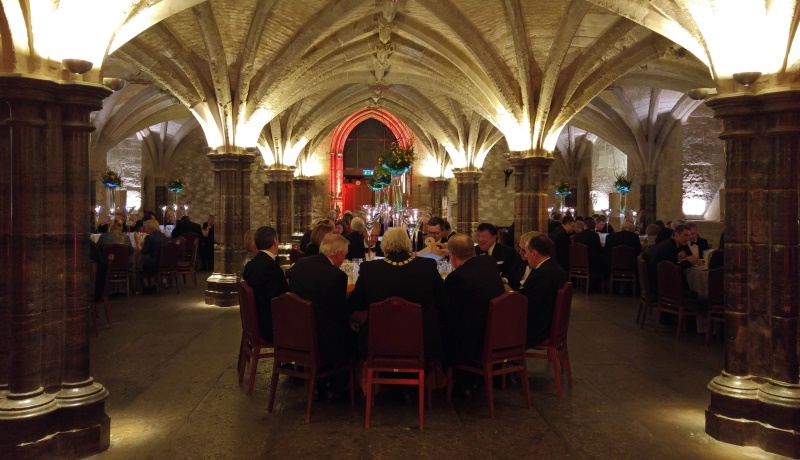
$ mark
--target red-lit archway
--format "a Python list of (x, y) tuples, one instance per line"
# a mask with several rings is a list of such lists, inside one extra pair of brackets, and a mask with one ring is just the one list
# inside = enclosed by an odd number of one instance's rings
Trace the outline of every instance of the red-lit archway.
[(343, 153), (346, 140), (351, 131), (360, 123), (370, 118), (378, 120), (389, 128), (397, 139), (402, 148), (406, 148), (412, 136), (411, 130), (394, 115), (382, 108), (364, 108), (349, 116), (336, 127), (333, 133), (330, 154), (330, 201), (331, 209), (342, 209), (343, 199), (342, 195), (344, 178), (343, 171)]

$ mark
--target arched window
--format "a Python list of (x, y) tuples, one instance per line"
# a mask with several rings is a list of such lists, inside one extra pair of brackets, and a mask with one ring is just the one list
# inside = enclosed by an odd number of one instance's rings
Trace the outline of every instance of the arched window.
[(350, 180), (361, 179), (369, 175), (368, 171), (372, 171), (377, 163), (377, 159), (381, 152), (389, 148), (392, 142), (396, 142), (396, 137), (388, 127), (380, 121), (370, 118), (360, 123), (349, 133), (344, 145), (343, 156), (344, 178)]

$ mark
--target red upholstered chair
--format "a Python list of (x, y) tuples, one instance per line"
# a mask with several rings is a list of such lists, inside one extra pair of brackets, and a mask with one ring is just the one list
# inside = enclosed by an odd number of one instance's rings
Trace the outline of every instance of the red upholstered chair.
[(637, 323), (643, 328), (647, 314), (652, 312), (652, 308), (658, 304), (653, 293), (651, 292), (650, 287), (647, 262), (643, 254), (636, 258), (637, 272), (639, 280), (640, 292), (640, 298), (639, 307), (637, 315)]
[(706, 345), (710, 345), (712, 322), (714, 326), (714, 335), (719, 335), (719, 325), (724, 325), (725, 319), (724, 277), (724, 268), (720, 267), (709, 271), (708, 284), (708, 308), (706, 324)]
[(178, 242), (174, 240), (166, 243), (160, 248), (159, 261), (157, 269), (156, 283), (159, 295), (161, 297), (161, 282), (164, 277), (174, 279), (176, 290), (176, 294), (179, 294), (177, 274), (178, 276), (177, 266), (182, 257), (183, 250)]
[(266, 349), (273, 350), (273, 345), (263, 340), (260, 334), (254, 294), (252, 287), (244, 280), (238, 282), (238, 290), (240, 310), (240, 314), (242, 326), (242, 334), (238, 362), (238, 367), (239, 385), (243, 380), (244, 372), (249, 361), (251, 367), (247, 394), (252, 395), (257, 367), (259, 359), (273, 357), (275, 353), (271, 351), (267, 352), (261, 350)]
[(634, 249), (629, 246), (620, 245), (611, 249), (610, 270), (610, 282), (609, 290), (612, 294), (615, 281), (626, 283), (631, 283), (635, 293), (637, 267), (636, 262), (636, 257)]
[[(489, 407), (490, 417), (494, 419), (493, 376), (498, 375), (504, 375), (513, 372), (520, 372), (523, 385), (523, 394), (528, 408), (531, 408), (530, 391), (528, 381), (525, 353), (527, 314), (527, 297), (516, 292), (506, 292), (491, 300), (489, 307), (484, 344), (481, 358), (479, 362), (456, 366), (456, 368), (484, 376)], [(447, 401), (451, 400), (453, 383), (452, 376), (452, 367), (447, 372)]]
[[(349, 372), (350, 376), (351, 405), (354, 401), (353, 366), (350, 365), (322, 372), (319, 371), (319, 355), (316, 326), (313, 307), (311, 302), (303, 299), (292, 293), (286, 293), (273, 299), (271, 303), (273, 322), (274, 359), (268, 407), (268, 413), (273, 411), (274, 399), (280, 374), (288, 375), (306, 380), (307, 396), (307, 416), (306, 423), (310, 423), (312, 406), (314, 398), (314, 391), (316, 380), (340, 373)], [(302, 366), (302, 371), (296, 370), (294, 366)]]
[[(103, 303), (108, 326), (112, 326), (112, 321), (110, 315), (109, 302), (110, 282), (112, 274), (111, 266), (112, 268), (115, 257), (114, 253), (107, 256), (107, 267), (103, 281), (103, 289), (101, 299)], [(97, 301), (94, 300), (95, 296), (94, 286), (92, 286), (91, 296), (92, 302), (90, 305), (90, 312), (91, 318), (94, 322), (95, 332), (97, 336), (97, 321), (100, 319), (97, 311)], [(97, 268), (95, 264), (93, 277), (96, 277), (96, 272)]]
[(658, 290), (658, 298), (656, 324), (656, 331), (658, 331), (660, 321), (661, 313), (675, 314), (678, 318), (676, 334), (676, 340), (680, 337), (681, 332), (685, 329), (685, 318), (688, 316), (696, 316), (699, 314), (697, 301), (693, 299), (688, 299), (684, 297), (683, 276), (681, 267), (674, 263), (667, 261), (657, 264)]
[[(366, 410), (365, 427), (369, 428), (371, 409), (374, 403), (374, 384), (385, 384), (417, 385), (419, 390), (419, 415), (420, 429), (423, 429), (425, 365), (421, 306), (398, 297), (391, 297), (383, 301), (370, 305), (368, 331), (368, 355), (366, 365)], [(390, 377), (375, 375), (378, 373), (390, 373)], [(415, 378), (408, 374), (416, 374)]]
[(305, 253), (301, 251), (297, 248), (293, 246), (290, 252), (290, 263), (293, 264), (299, 259), (305, 256)]
[(185, 239), (184, 257), (178, 261), (176, 268), (176, 274), (181, 274), (186, 285), (186, 275), (188, 274), (192, 276), (193, 282), (193, 287), (197, 288), (197, 282), (196, 267), (199, 242), (199, 238), (193, 233), (188, 233), (181, 236)]
[(589, 264), (588, 249), (586, 245), (581, 243), (574, 243), (570, 245), (569, 252), (569, 258), (570, 264), (569, 277), (570, 281), (573, 279), (585, 279), (585, 292), (587, 296), (589, 291), (590, 269)]
[(549, 360), (552, 366), (557, 387), (557, 395), (562, 396), (562, 390), (559, 363), (562, 369), (566, 374), (568, 386), (572, 387), (572, 378), (567, 343), (568, 330), (571, 311), (572, 291), (572, 282), (566, 282), (562, 287), (558, 289), (549, 338), (531, 349), (534, 350), (526, 352), (526, 357)]
[(103, 253), (106, 257), (110, 254), (114, 254), (114, 262), (113, 266), (109, 265), (108, 269), (111, 273), (110, 283), (124, 283), (127, 295), (129, 298), (131, 293), (130, 286), (129, 257), (128, 246), (121, 244), (112, 244), (103, 247)]

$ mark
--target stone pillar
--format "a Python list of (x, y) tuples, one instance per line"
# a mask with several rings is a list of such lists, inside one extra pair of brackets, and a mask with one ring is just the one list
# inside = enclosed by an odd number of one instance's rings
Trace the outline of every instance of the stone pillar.
[(292, 208), (292, 182), (294, 171), (284, 166), (273, 166), (265, 172), (267, 172), (269, 200), (269, 221), (274, 223), (278, 236), (278, 240), (282, 243), (286, 243), (291, 242), (292, 226), (293, 221)]
[(312, 192), (314, 179), (309, 177), (300, 176), (293, 179), (294, 197), (294, 230), (305, 232), (311, 228), (312, 222)]
[(449, 180), (443, 177), (437, 178), (430, 178), (429, 181), (431, 216), (437, 216), (444, 217), (445, 213), (447, 212), (446, 205), (447, 194), (449, 185)]
[(90, 241), (86, 226), (86, 215), (91, 207), (88, 156), (89, 134), (94, 128), (90, 121), (90, 112), (102, 108), (102, 100), (111, 93), (108, 89), (97, 84), (59, 82), (43, 79), (11, 75), (0, 77), (0, 177), (0, 252), (4, 268), (0, 274), (0, 418), (0, 453), (10, 458), (69, 458), (89, 456), (107, 449), (110, 442), (110, 421), (103, 408), (108, 391), (89, 374), (89, 311)]
[(798, 359), (798, 244), (800, 233), (798, 226), (798, 203), (800, 199), (800, 91), (786, 91), (757, 95), (725, 95), (709, 99), (707, 103), (723, 121), (723, 131), (720, 137), (726, 144), (725, 277), (726, 325), (726, 354), (724, 371), (710, 382), (711, 402), (706, 411), (706, 433), (719, 440), (741, 445), (754, 445), (768, 451), (796, 458), (800, 455), (800, 383)]
[(166, 187), (167, 180), (164, 178), (157, 178), (155, 180), (155, 204), (156, 208), (155, 211), (157, 220), (163, 225), (166, 221), (166, 213), (162, 210), (162, 206), (168, 206), (171, 204), (169, 198), (169, 192)]
[(548, 196), (549, 170), (554, 158), (542, 156), (535, 157), (514, 157), (509, 160), (514, 168), (514, 182), (515, 192), (514, 207), (515, 243), (519, 242), (519, 236), (530, 231), (537, 231), (547, 234), (549, 201)]
[(212, 152), (207, 155), (212, 164), (214, 173), (215, 215), (215, 237), (214, 272), (208, 280), (204, 303), (219, 306), (231, 306), (238, 305), (238, 291), (236, 283), (242, 268), (242, 258), (244, 250), (243, 236), (246, 229), (250, 228), (250, 189), (251, 165), (255, 159), (255, 154), (239, 150), (234, 152)]
[(478, 200), (479, 202), (479, 182), (482, 172), (475, 170), (462, 170), (458, 171), (454, 171), (457, 185), (457, 208), (455, 230), (461, 233), (465, 233), (474, 238), (479, 219)]
[(639, 197), (639, 214), (637, 217), (637, 222), (642, 222), (645, 226), (651, 224), (655, 223), (657, 219), (656, 214), (657, 210), (656, 203), (656, 173), (642, 173), (637, 176), (640, 182)]

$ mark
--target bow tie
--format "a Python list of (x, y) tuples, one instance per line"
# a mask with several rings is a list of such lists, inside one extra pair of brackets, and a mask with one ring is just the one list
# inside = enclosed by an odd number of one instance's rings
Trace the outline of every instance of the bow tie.
[(695, 246), (698, 244), (695, 242), (690, 242), (690, 244), (689, 242), (690, 246)]
[(487, 251), (479, 250), (479, 255), (487, 255), (488, 253)]

